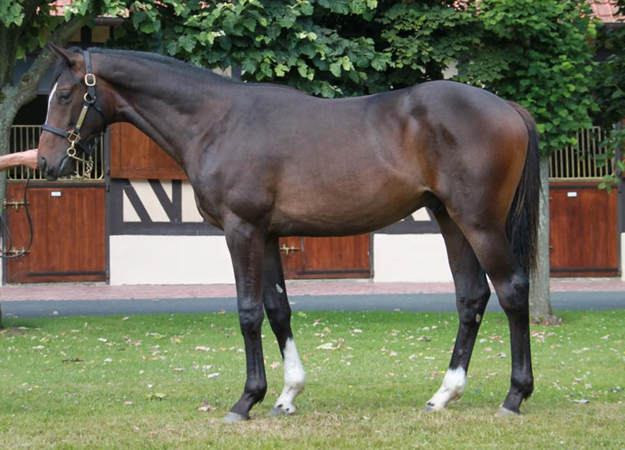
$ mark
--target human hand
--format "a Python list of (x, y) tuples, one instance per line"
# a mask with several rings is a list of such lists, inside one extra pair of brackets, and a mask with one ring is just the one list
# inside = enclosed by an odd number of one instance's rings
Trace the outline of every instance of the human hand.
[(32, 169), (38, 169), (38, 149), (33, 149), (18, 153), (15, 154), (20, 156), (20, 164), (28, 167)]

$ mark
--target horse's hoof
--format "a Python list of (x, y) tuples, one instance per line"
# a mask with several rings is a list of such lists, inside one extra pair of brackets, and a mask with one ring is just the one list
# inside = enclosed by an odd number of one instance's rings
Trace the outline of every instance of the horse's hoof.
[(496, 414), (499, 417), (517, 417), (521, 415), (521, 413), (519, 412), (515, 412), (506, 408), (502, 407), (500, 407)]
[(435, 404), (428, 402), (425, 407), (424, 406), (423, 412), (430, 413), (443, 410), (444, 408), (445, 407), (439, 408), (438, 409), (435, 405)]
[(291, 415), (295, 413), (295, 409), (293, 406), (292, 409), (288, 408), (286, 410), (280, 407), (276, 406), (271, 410), (270, 415), (273, 416), (284, 416)]
[(228, 412), (226, 416), (224, 418), (222, 423), (229, 424), (243, 422), (249, 420), (249, 418), (247, 418), (239, 414), (231, 412)]
[(286, 411), (285, 411), (282, 409), (277, 407), (273, 407), (270, 413), (271, 416), (282, 416), (287, 415)]

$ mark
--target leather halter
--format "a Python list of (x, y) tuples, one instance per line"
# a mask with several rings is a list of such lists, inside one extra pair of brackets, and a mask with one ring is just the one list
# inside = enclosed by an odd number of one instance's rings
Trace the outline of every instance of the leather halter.
[[(80, 143), (81, 137), (81, 129), (89, 109), (92, 107), (102, 116), (105, 124), (105, 130), (108, 126), (108, 122), (102, 109), (101, 104), (97, 101), (96, 92), (96, 86), (97, 80), (92, 71), (90, 52), (86, 49), (83, 54), (85, 62), (85, 72), (84, 81), (87, 91), (84, 96), (83, 105), (82, 109), (76, 124), (72, 130), (68, 131), (46, 124), (42, 125), (42, 131), (47, 131), (67, 139), (71, 143), (66, 151), (68, 156), (87, 165), (84, 176), (88, 177), (93, 167), (93, 157), (101, 137), (101, 135), (96, 138), (90, 145), (86, 146)], [(77, 147), (90, 158), (86, 160), (77, 156)]]

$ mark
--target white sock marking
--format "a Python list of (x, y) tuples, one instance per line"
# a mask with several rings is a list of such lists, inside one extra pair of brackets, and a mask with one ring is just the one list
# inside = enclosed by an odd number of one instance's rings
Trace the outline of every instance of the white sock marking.
[(48, 101), (48, 108), (45, 123), (49, 123), (48, 122), (51, 106), (52, 100), (56, 91), (58, 84), (58, 82), (56, 82), (51, 92), (50, 93)]
[(304, 390), (306, 377), (304, 370), (302, 365), (293, 339), (287, 339), (283, 352), (284, 354), (284, 388), (274, 407), (281, 409), (288, 414), (294, 413), (296, 409), (293, 403), (296, 396)]
[(445, 376), (442, 384), (438, 391), (434, 395), (427, 403), (428, 406), (434, 410), (441, 410), (452, 400), (457, 400), (462, 396), (466, 383), (466, 375), (465, 370), (461, 367), (457, 367), (459, 368), (448, 370)]

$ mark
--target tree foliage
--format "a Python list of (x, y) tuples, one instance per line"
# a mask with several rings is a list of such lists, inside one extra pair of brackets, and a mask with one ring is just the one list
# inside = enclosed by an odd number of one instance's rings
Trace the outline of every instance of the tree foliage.
[(388, 54), (376, 51), (374, 39), (363, 35), (345, 36), (339, 29), (327, 26), (321, 18), (336, 16), (357, 17), (364, 22), (375, 13), (377, 2), (373, 0), (321, 0), (316, 2), (300, 1), (272, 1), (242, 0), (234, 2), (191, 2), (181, 3), (176, 0), (166, 0), (157, 4), (146, 5), (133, 11), (131, 20), (116, 30), (114, 45), (118, 47), (141, 48), (187, 60), (201, 66), (226, 68), (232, 66), (240, 66), (244, 73), (243, 78), (248, 81), (276, 81), (325, 97), (360, 94), (368, 92), (366, 85), (372, 72), (385, 70), (390, 62)]
[(548, 154), (575, 141), (575, 131), (591, 126), (591, 114), (599, 109), (592, 95), (594, 66), (592, 40), (596, 35), (596, 24), (591, 20), (587, 4), (582, 1), (485, 0), (460, 2), (444, 0), (430, 0), (410, 2), (363, 0), (293, 0), (289, 2), (274, 0), (254, 0), (191, 2), (181, 3), (177, 0), (166, 0), (152, 4), (135, 2), (130, 21), (116, 30), (114, 45), (145, 49), (184, 59), (199, 65), (211, 67), (241, 66), (244, 80), (280, 82), (325, 97), (368, 94), (412, 85), (429, 80), (442, 78), (444, 70), (457, 61), (459, 73), (454, 79), (488, 89), (507, 99), (518, 101), (533, 113), (543, 135), (543, 153)]
[[(598, 64), (596, 78), (598, 82), (594, 94), (596, 100), (601, 107), (595, 118), (596, 123), (606, 128), (610, 128), (622, 121), (625, 117), (625, 22), (617, 25), (609, 24), (599, 27), (598, 45), (609, 52), (608, 56)], [(620, 149), (622, 155), (625, 148), (625, 126), (616, 126), (603, 143), (606, 151), (600, 158), (599, 165), (605, 165), (609, 159), (615, 160), (613, 172), (605, 177), (605, 181), (600, 186), (609, 192), (613, 186), (617, 185), (619, 176), (625, 171), (625, 163), (622, 158), (616, 159)], [(617, 0), (620, 15), (625, 16), (625, 0)]]
[[(181, 1), (77, 0), (65, 9), (65, 16), (52, 16), (50, 3), (39, 0), (0, 0), (0, 35), (13, 37), (5, 41), (2, 85), (7, 85), (14, 68), (14, 61), (35, 50), (74, 20), (86, 22), (98, 14), (129, 15), (123, 25), (117, 27), (110, 45), (158, 52), (208, 67), (242, 67), (244, 80), (280, 82), (323, 97), (359, 95), (400, 88), (442, 77), (444, 70), (457, 62), (458, 72), (454, 79), (488, 89), (505, 98), (519, 102), (532, 112), (543, 135), (543, 152), (547, 154), (574, 142), (576, 131), (591, 126), (593, 113), (604, 123), (623, 113), (625, 101), (625, 64), (622, 54), (597, 67), (593, 59), (597, 25), (591, 18), (588, 4), (581, 0), (563, 2), (556, 0), (464, 0), (383, 1), (371, 0), (201, 0)], [(625, 32), (603, 33), (605, 44), (622, 48)]]
[(577, 1), (485, 0), (478, 5), (481, 27), (480, 46), (470, 49), (460, 80), (476, 84), (482, 83), (490, 90), (505, 98), (516, 101), (530, 110), (538, 124), (541, 135), (543, 153), (549, 154), (570, 144), (575, 144), (575, 131), (592, 126), (591, 115), (598, 108), (591, 95), (594, 83), (592, 58), (594, 51), (590, 44), (596, 33), (595, 23), (590, 19), (590, 11), (585, 2)]
[[(93, 1), (89, 0), (76, 0), (61, 13), (53, 2), (42, 0), (0, 0), (0, 154), (8, 150), (8, 134), (14, 117), (20, 108), (36, 97), (39, 84), (53, 63), (53, 56), (43, 47), (49, 42), (63, 47), (78, 30), (101, 14), (117, 15), (125, 10), (125, 2), (116, 0)], [(17, 61), (36, 53), (33, 62), (27, 71), (18, 81), (14, 83), (14, 74)]]

